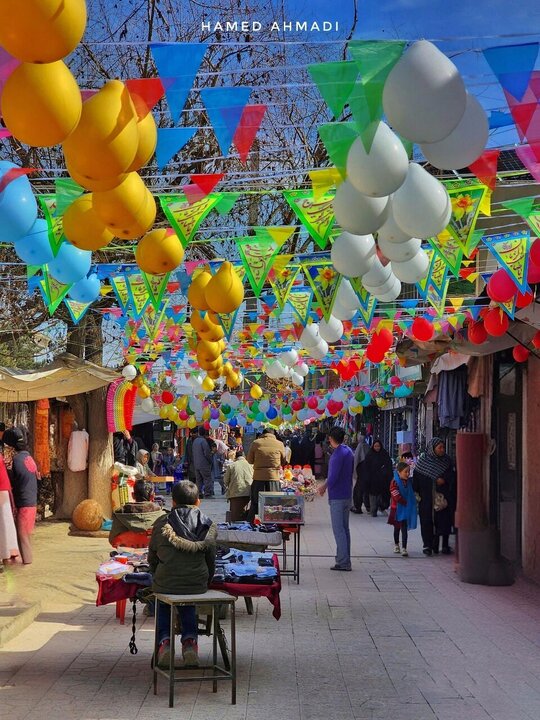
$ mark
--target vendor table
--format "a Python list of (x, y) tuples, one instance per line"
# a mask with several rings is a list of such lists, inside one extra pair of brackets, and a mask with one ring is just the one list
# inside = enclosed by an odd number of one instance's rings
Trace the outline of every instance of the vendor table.
[[(281, 612), (280, 596), (281, 588), (281, 582), (278, 557), (274, 553), (273, 558), (274, 565), (278, 570), (277, 580), (270, 584), (242, 583), (233, 582), (211, 583), (210, 589), (223, 591), (233, 596), (245, 598), (248, 611), (252, 615), (252, 599), (256, 597), (266, 597), (273, 606), (273, 615), (276, 620), (280, 620)], [(138, 591), (142, 586), (132, 583), (127, 583), (120, 579), (110, 578), (96, 573), (96, 578), (98, 585), (98, 591), (96, 601), (97, 606), (113, 603), (117, 603), (116, 616), (124, 623), (126, 601), (135, 599)]]
[[(282, 547), (283, 567), (280, 575), (293, 577), (297, 584), (299, 584), (300, 572), (300, 551), (301, 529), (304, 523), (292, 523), (281, 528), (283, 537), (282, 542)], [(291, 569), (287, 567), (287, 548), (286, 543), (291, 535), (293, 539), (293, 568)]]

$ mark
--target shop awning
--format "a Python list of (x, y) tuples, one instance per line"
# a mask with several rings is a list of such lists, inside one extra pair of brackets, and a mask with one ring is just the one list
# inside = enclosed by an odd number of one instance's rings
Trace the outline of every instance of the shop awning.
[(0, 367), (0, 402), (25, 402), (48, 398), (63, 397), (91, 391), (109, 384), (121, 376), (116, 372), (99, 366), (66, 353), (58, 357), (53, 363), (43, 366), (39, 369), (30, 371), (13, 368)]

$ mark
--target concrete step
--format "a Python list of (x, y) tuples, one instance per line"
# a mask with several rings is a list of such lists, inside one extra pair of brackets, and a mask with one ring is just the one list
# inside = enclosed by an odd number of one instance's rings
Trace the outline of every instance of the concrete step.
[(37, 602), (25, 605), (19, 605), (10, 603), (0, 604), (0, 647), (15, 637), (20, 633), (34, 621), (41, 611), (41, 603)]

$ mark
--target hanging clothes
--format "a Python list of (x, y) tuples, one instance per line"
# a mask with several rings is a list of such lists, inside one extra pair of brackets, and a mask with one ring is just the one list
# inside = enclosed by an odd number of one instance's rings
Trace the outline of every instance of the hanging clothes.
[(453, 370), (447, 371), (441, 371), (438, 376), (438, 398), (437, 398), (439, 421), (441, 427), (458, 430), (463, 424), (462, 419), (465, 418), (468, 399), (467, 396), (467, 383), (468, 375), (466, 366), (463, 365)]

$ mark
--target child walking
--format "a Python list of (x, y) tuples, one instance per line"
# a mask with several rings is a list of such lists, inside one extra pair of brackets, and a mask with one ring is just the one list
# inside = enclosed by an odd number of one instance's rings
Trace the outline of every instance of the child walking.
[[(408, 557), (407, 545), (408, 531), (417, 528), (417, 505), (412, 483), (410, 479), (410, 467), (408, 463), (402, 461), (397, 464), (390, 487), (391, 499), (391, 507), (387, 523), (394, 526), (394, 552), (404, 557)], [(400, 530), (401, 532), (401, 550), (399, 545)]]

